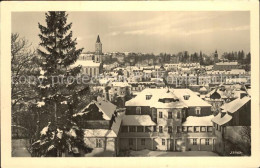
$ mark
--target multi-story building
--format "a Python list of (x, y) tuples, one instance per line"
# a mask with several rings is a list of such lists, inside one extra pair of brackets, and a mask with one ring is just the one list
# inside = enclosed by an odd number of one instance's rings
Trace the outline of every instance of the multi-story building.
[(124, 107), (125, 103), (125, 101), (129, 99), (131, 96), (131, 86), (126, 82), (110, 82), (104, 90), (103, 89), (103, 94), (106, 100), (108, 100), (113, 103), (119, 107)]
[(221, 106), (221, 112), (216, 116), (212, 120), (214, 126), (213, 129), (214, 133), (217, 137), (216, 144), (216, 151), (223, 155), (235, 155), (230, 151), (234, 151), (241, 152), (237, 155), (250, 155), (251, 147), (251, 110), (251, 99), (249, 95), (244, 93), (241, 93), (240, 97), (232, 101)]
[[(211, 120), (213, 116), (211, 114), (211, 105), (204, 101), (189, 89), (146, 89), (141, 92), (134, 98), (126, 102), (126, 114), (122, 121), (122, 129), (120, 133), (120, 141), (119, 145), (121, 150), (142, 150), (140, 149), (179, 151), (180, 150), (213, 150), (213, 141), (214, 137), (212, 134), (212, 124)], [(210, 145), (210, 147), (201, 147), (202, 145)], [(199, 139), (203, 139), (201, 140), (197, 141)], [(200, 146), (196, 148), (197, 145)]]
[(118, 133), (120, 129), (122, 118), (124, 116), (124, 112), (122, 109), (118, 109), (115, 105), (108, 101), (102, 100), (93, 101), (80, 111), (80, 112), (73, 115), (74, 120), (83, 128), (84, 134), (84, 140), (87, 146), (94, 149), (93, 151), (85, 156), (114, 156), (118, 155), (119, 150), (118, 145)]

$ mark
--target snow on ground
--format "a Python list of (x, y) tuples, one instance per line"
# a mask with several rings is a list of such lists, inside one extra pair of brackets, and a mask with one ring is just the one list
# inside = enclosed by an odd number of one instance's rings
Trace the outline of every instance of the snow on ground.
[(102, 148), (94, 148), (92, 152), (90, 153), (85, 154), (85, 157), (112, 157), (115, 153), (112, 151), (108, 151), (110, 150), (104, 151), (104, 149)]
[(146, 150), (136, 151), (130, 151), (130, 156), (143, 157), (150, 157), (163, 156), (161, 157), (166, 156), (164, 157), (171, 156), (217, 156), (219, 155), (215, 153), (210, 151), (194, 151), (178, 152), (162, 151), (152, 151), (145, 149)]
[(31, 157), (31, 155), (28, 151), (26, 145), (27, 147), (28, 142), (29, 144), (28, 140), (24, 139), (12, 139), (12, 157)]

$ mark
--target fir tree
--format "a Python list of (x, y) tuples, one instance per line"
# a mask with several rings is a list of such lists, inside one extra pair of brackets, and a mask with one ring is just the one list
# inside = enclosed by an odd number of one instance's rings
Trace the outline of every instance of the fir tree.
[[(39, 122), (37, 135), (40, 135), (40, 139), (32, 144), (33, 156), (61, 156), (61, 152), (72, 151), (73, 146), (79, 148), (84, 146), (82, 131), (76, 124), (71, 121), (71, 117), (79, 102), (79, 98), (87, 92), (89, 91), (89, 87), (84, 85), (79, 85), (75, 79), (80, 72), (81, 68), (80, 66), (73, 68), (70, 67), (77, 60), (83, 49), (76, 49), (77, 44), (76, 39), (72, 39), (72, 33), (71, 29), (72, 23), (67, 24), (67, 19), (68, 15), (64, 12), (49, 12), (45, 14), (46, 18), (46, 26), (39, 23), (40, 34), (39, 35), (41, 41), (38, 51), (41, 61), (39, 75), (39, 82), (37, 88), (39, 99), (35, 105), (37, 110), (41, 113)], [(70, 136), (70, 130), (77, 128), (77, 134)], [(41, 128), (45, 126), (41, 132), (39, 134), (39, 128)], [(62, 132), (64, 136), (59, 136)]]

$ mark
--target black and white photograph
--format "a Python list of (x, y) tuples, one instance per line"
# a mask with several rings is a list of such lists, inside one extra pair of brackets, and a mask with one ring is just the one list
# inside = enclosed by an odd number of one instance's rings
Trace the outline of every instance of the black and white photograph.
[(254, 113), (258, 113), (251, 105), (259, 91), (255, 90), (254, 77), (252, 71), (259, 71), (259, 67), (253, 67), (255, 58), (260, 56), (252, 52), (252, 13), (246, 10), (204, 11), (167, 11), (130, 11), (84, 11), (54, 10), (38, 11), (17, 11), (11, 12), (10, 49), (10, 83), (11, 107), (10, 111), (11, 125), (4, 125), (10, 127), (11, 143), (11, 158), (76, 157), (94, 158), (98, 157), (113, 158), (154, 157), (179, 158), (183, 157), (222, 158), (248, 158), (252, 156), (252, 123), (259, 123), (253, 119)]

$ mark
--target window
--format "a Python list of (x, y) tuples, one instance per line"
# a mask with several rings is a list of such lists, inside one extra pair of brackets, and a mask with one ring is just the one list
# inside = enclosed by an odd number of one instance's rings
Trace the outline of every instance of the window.
[(209, 145), (209, 139), (206, 139), (205, 144), (205, 145)]
[(162, 145), (165, 145), (165, 139), (162, 139)]
[(181, 126), (177, 126), (177, 133), (180, 133), (181, 131)]
[(212, 132), (212, 126), (208, 126), (207, 128), (207, 132)]
[(146, 126), (145, 128), (145, 132), (152, 132), (152, 126)]
[(194, 127), (194, 132), (199, 132), (199, 127), (197, 126)]
[(146, 100), (150, 100), (152, 96), (153, 95), (146, 95)]
[(130, 138), (129, 141), (129, 146), (133, 145), (133, 139)]
[(200, 107), (196, 107), (195, 111), (196, 115), (200, 115), (201, 113), (201, 108)]
[(184, 100), (189, 100), (190, 95), (187, 94), (183, 96), (184, 98)]
[(94, 68), (94, 75), (96, 75), (96, 68)]
[(137, 132), (144, 132), (144, 127), (142, 126), (137, 126)]
[(159, 112), (159, 118), (162, 118), (162, 112)]
[(102, 140), (100, 139), (96, 139), (96, 148), (102, 148)]
[(141, 107), (136, 107), (136, 114), (141, 114)]
[(168, 112), (168, 119), (172, 119), (172, 112)]
[(180, 112), (178, 110), (177, 115), (177, 119), (180, 119)]
[(121, 132), (128, 132), (128, 126), (122, 126)]
[(163, 127), (161, 126), (159, 126), (159, 132), (162, 133), (163, 133)]
[(141, 145), (145, 145), (145, 139), (141, 139)]
[(193, 132), (193, 127), (189, 126), (188, 128), (187, 126), (187, 131), (189, 132)]
[(172, 126), (168, 126), (168, 133), (172, 133)]
[(197, 145), (197, 139), (193, 139), (193, 145)]
[(157, 127), (155, 125), (153, 128), (154, 133), (155, 132), (157, 132)]
[(187, 132), (187, 127), (183, 126), (182, 128), (182, 132)]
[(155, 108), (152, 108), (152, 114), (153, 118), (157, 118), (157, 112)]
[(204, 126), (201, 127), (201, 132), (206, 132), (206, 127)]
[(136, 127), (134, 126), (129, 126), (129, 132), (136, 132)]

